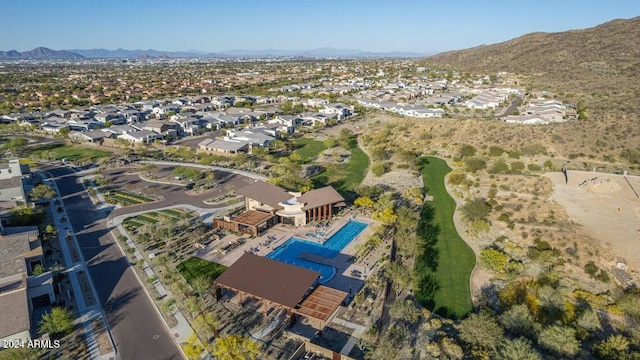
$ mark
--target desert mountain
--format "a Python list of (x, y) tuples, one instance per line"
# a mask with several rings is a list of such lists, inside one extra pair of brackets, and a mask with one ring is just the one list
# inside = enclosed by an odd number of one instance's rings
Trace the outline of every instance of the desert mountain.
[(6, 52), (0, 51), (0, 60), (37, 60), (60, 59), (64, 60), (67, 59), (80, 59), (84, 57), (82, 56), (65, 50), (57, 51), (43, 47), (39, 47), (32, 50), (23, 52), (19, 52), (15, 50), (11, 50)]
[(504, 71), (532, 75), (533, 85), (540, 84), (550, 85), (558, 90), (575, 91), (602, 92), (625, 91), (628, 84), (634, 89), (639, 89), (638, 82), (640, 78), (640, 16), (625, 20), (614, 20), (592, 28), (554, 33), (531, 33), (502, 43), (443, 53), (426, 58), (427, 63), (440, 66), (453, 67), (463, 71), (478, 72), (497, 72)]

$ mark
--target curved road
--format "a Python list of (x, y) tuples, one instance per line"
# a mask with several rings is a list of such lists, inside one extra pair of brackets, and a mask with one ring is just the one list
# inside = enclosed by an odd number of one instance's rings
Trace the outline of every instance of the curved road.
[(96, 208), (81, 184), (78, 176), (71, 170), (65, 167), (42, 166), (40, 167), (52, 174), (60, 190), (68, 214), (82, 252), (87, 263), (91, 277), (106, 315), (119, 358), (125, 360), (154, 359), (163, 360), (183, 358), (178, 345), (152, 302), (148, 297), (125, 256), (113, 238), (106, 224), (107, 212)]

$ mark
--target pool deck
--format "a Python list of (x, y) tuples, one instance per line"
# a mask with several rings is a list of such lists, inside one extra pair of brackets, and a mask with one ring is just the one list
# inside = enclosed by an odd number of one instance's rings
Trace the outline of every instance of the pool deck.
[[(325, 285), (344, 291), (357, 291), (362, 285), (364, 280), (370, 271), (364, 263), (352, 263), (352, 256), (355, 252), (355, 246), (363, 242), (373, 230), (374, 222), (368, 218), (357, 216), (353, 216), (351, 212), (347, 212), (341, 218), (334, 218), (327, 229), (319, 228), (315, 225), (300, 227), (277, 225), (261, 236), (254, 238), (249, 238), (245, 236), (229, 235), (213, 242), (203, 249), (198, 250), (195, 256), (227, 266), (231, 265), (247, 251), (262, 256), (266, 256), (289, 239), (294, 237), (322, 244), (348, 222), (352, 220), (370, 224), (333, 259), (311, 254), (302, 254), (301, 258), (336, 268), (336, 275), (329, 281)], [(220, 253), (223, 247), (242, 238), (246, 240), (244, 244), (225, 254)], [(320, 239), (306, 236), (307, 232), (323, 231), (328, 233)], [(361, 276), (352, 275), (353, 270), (360, 272)], [(275, 238), (267, 246), (263, 244), (269, 242), (269, 237)]]

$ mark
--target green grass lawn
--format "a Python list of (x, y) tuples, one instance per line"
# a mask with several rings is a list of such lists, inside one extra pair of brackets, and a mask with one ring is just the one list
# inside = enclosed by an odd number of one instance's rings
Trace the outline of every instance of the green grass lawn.
[(227, 267), (210, 261), (195, 257), (192, 257), (177, 265), (177, 269), (189, 284), (194, 279), (201, 276), (207, 276), (214, 280), (227, 269)]
[(472, 310), (469, 281), (471, 272), (476, 263), (475, 254), (458, 234), (453, 222), (453, 215), (457, 205), (445, 189), (444, 176), (451, 171), (444, 160), (432, 157), (423, 157), (422, 162), (422, 172), (425, 188), (429, 195), (433, 196), (433, 202), (425, 204), (418, 227), (418, 234), (423, 241), (423, 253), (417, 256), (415, 267), (419, 279), (416, 291), (416, 296), (422, 304), (442, 315), (451, 318), (462, 318)]
[(369, 159), (362, 149), (357, 144), (350, 149), (351, 155), (348, 163), (338, 164), (328, 164), (324, 166), (324, 171), (311, 178), (315, 189), (327, 185), (331, 185), (346, 198), (352, 200), (355, 195), (354, 190), (362, 181), (366, 175), (366, 171), (369, 165)]
[(323, 151), (327, 149), (323, 142), (308, 138), (299, 138), (294, 141), (294, 144), (299, 147), (294, 152), (300, 155), (305, 162), (312, 158), (317, 156)]
[(180, 219), (185, 217), (185, 215), (187, 215), (182, 212), (170, 209), (164, 209), (159, 212), (169, 216)]
[(157, 219), (143, 215), (137, 215), (137, 216), (133, 218), (137, 220), (140, 222), (142, 222), (151, 224), (155, 224), (159, 221)]
[(31, 156), (42, 159), (59, 160), (66, 159), (72, 162), (94, 162), (98, 159), (110, 156), (112, 152), (97, 149), (78, 146), (74, 146), (55, 144), (57, 145), (49, 145), (30, 151), (25, 154), (27, 157)]

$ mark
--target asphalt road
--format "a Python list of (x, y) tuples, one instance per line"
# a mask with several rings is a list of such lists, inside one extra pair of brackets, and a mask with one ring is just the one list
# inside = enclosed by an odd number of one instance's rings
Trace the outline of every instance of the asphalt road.
[(511, 115), (523, 101), (523, 97), (518, 95), (514, 99), (511, 103), (505, 110), (502, 114), (495, 116), (498, 117), (505, 117)]
[(68, 214), (82, 252), (89, 268), (89, 272), (97, 291), (99, 299), (104, 309), (120, 359), (155, 359), (162, 360), (183, 358), (176, 342), (145, 292), (124, 254), (115, 242), (106, 225), (107, 213), (103, 210), (97, 210), (73, 171), (64, 167), (43, 167), (54, 176), (61, 193)]

